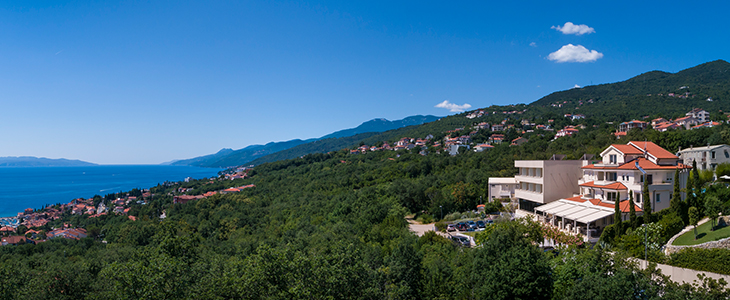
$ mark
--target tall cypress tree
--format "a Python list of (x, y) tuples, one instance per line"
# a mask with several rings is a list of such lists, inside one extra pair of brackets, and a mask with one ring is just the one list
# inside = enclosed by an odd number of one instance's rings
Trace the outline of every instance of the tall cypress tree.
[(651, 223), (651, 215), (652, 211), (651, 202), (648, 185), (647, 175), (645, 175), (643, 188), (642, 190), (643, 206), (642, 208), (644, 212), (643, 218), (644, 220), (644, 224), (648, 224)]
[[(615, 203), (614, 223), (615, 232), (620, 233), (621, 231), (621, 227), (622, 223), (620, 207), (620, 200), (616, 198)], [(628, 193), (631, 193), (630, 189)]]
[(635, 229), (637, 226), (637, 221), (636, 212), (634, 206), (633, 191), (629, 189), (629, 196), (630, 206), (629, 204), (630, 209), (629, 212), (630, 226)]
[(673, 190), (672, 196), (670, 200), (670, 210), (677, 214), (681, 218), (686, 225), (686, 223), (684, 215), (687, 215), (686, 207), (682, 201), (681, 194), (679, 179), (679, 168), (677, 168), (674, 175)]
[(692, 202), (688, 204), (690, 206), (699, 207), (703, 207), (699, 205), (700, 195), (702, 191), (700, 188), (701, 187), (700, 180), (700, 172), (697, 168), (697, 161), (693, 160), (692, 163), (692, 176), (692, 186), (686, 188), (691, 188), (694, 193), (693, 197), (692, 198)]
[(675, 171), (674, 177), (673, 188), (672, 197), (670, 200), (670, 209), (679, 215), (680, 214), (681, 206), (681, 197), (680, 193), (679, 176), (679, 169), (678, 167)]

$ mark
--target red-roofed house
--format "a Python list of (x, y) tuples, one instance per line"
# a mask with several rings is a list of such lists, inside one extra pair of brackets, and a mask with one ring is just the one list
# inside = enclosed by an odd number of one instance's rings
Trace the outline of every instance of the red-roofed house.
[[(604, 227), (614, 223), (613, 217), (615, 201), (619, 201), (619, 207), (622, 213), (622, 220), (627, 220), (630, 205), (634, 205), (636, 211), (641, 212), (645, 209), (658, 211), (669, 207), (673, 191), (674, 172), (680, 170), (680, 187), (684, 188), (690, 167), (681, 163), (679, 157), (651, 142), (639, 141), (632, 141), (627, 144), (615, 144), (610, 146), (601, 153), (602, 161), (585, 165), (581, 167), (583, 177), (578, 180), (578, 193), (573, 196), (535, 207), (535, 211), (547, 222), (563, 229), (581, 233), (590, 238), (598, 237)], [(643, 207), (642, 191), (644, 181), (647, 181), (651, 207)], [(634, 204), (629, 202), (630, 195), (633, 196)]]
[(685, 128), (686, 129), (690, 129), (691, 127), (700, 123), (697, 119), (691, 116), (687, 116), (685, 117), (679, 118), (674, 120), (674, 123)]
[[(634, 193), (634, 200), (639, 205), (643, 204), (642, 195), (643, 181), (648, 179), (652, 207), (652, 211), (658, 211), (669, 207), (669, 200), (673, 191), (673, 182), (675, 170), (680, 168), (680, 188), (684, 186), (690, 167), (681, 163), (679, 157), (651, 142), (637, 141), (632, 141), (625, 145), (613, 144), (601, 153), (603, 159), (601, 163), (583, 166), (584, 175), (580, 182), (581, 194), (587, 197), (599, 199), (612, 202), (617, 199), (624, 200), (629, 199), (629, 193)], [(642, 173), (646, 171), (646, 176)]]
[(510, 146), (518, 146), (523, 144), (529, 141), (529, 140), (523, 137), (519, 137), (517, 138), (512, 140)]
[(69, 228), (65, 229), (56, 229), (51, 231), (47, 233), (47, 237), (50, 238), (62, 237), (63, 238), (79, 240), (79, 239), (87, 237), (87, 233), (85, 229), (81, 228)]
[(646, 128), (647, 124), (647, 122), (640, 121), (636, 120), (632, 120), (632, 121), (620, 123), (619, 127), (619, 131), (626, 132), (630, 131), (632, 129), (637, 128), (642, 129), (642, 130)]
[(10, 236), (6, 237), (2, 237), (0, 240), (0, 244), (1, 246), (12, 245), (16, 245), (28, 243), (31, 242), (24, 236)]
[(7, 234), (16, 232), (16, 229), (12, 227), (6, 226), (4, 226), (0, 228), (0, 233), (4, 233)]

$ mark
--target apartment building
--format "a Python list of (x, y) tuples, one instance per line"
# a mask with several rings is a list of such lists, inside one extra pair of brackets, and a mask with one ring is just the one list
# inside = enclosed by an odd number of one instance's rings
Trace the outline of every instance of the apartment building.
[(692, 161), (696, 161), (698, 170), (714, 170), (718, 164), (725, 163), (730, 163), (730, 146), (723, 144), (718, 145), (714, 145), (702, 147), (692, 147), (685, 149), (679, 151), (679, 156), (683, 164), (692, 165)]
[(581, 167), (588, 161), (578, 160), (516, 160), (515, 165), (518, 169), (518, 174), (514, 177), (517, 183), (515, 191), (515, 196), (518, 200), (520, 209), (532, 212), (534, 212), (535, 207), (555, 201), (562, 198), (570, 197), (579, 191), (578, 180), (582, 177)]

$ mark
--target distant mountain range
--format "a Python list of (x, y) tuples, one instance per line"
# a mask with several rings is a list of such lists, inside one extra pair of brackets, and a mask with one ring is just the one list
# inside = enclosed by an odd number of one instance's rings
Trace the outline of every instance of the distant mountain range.
[(41, 157), (22, 156), (20, 157), (0, 157), (0, 167), (51, 167), (74, 166), (93, 166), (98, 164), (96, 164), (78, 160), (60, 159), (52, 159)]
[[(244, 165), (263, 157), (302, 145), (314, 143), (325, 140), (335, 140), (341, 138), (345, 138), (368, 133), (377, 133), (400, 128), (432, 122), (439, 119), (441, 117), (431, 116), (415, 115), (399, 120), (391, 121), (382, 118), (370, 120), (354, 128), (337, 131), (319, 138), (303, 140), (299, 139), (281, 142), (271, 142), (264, 145), (253, 145), (237, 150), (225, 148), (214, 154), (197, 157), (189, 159), (174, 161), (166, 164), (175, 165), (180, 165), (204, 167), (227, 167), (231, 166)], [(305, 147), (306, 150), (312, 147)], [(338, 145), (342, 143), (335, 143)]]

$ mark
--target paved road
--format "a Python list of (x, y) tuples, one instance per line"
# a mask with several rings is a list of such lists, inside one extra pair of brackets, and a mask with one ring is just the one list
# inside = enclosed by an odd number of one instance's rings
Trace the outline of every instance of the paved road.
[[(434, 223), (428, 224), (420, 224), (409, 220), (409, 227), (411, 231), (415, 233), (419, 237), (424, 235), (427, 231), (435, 231), (435, 227)], [(472, 247), (476, 246), (474, 238), (468, 235), (463, 234), (458, 231), (453, 232), (449, 233), (440, 232), (436, 231), (436, 233), (447, 238), (452, 235), (457, 236), (467, 237), (470, 241)]]
[(421, 236), (423, 236), (426, 232), (431, 231), (435, 231), (435, 227), (434, 223), (428, 224), (409, 223), (409, 226), (410, 230), (420, 237)]

